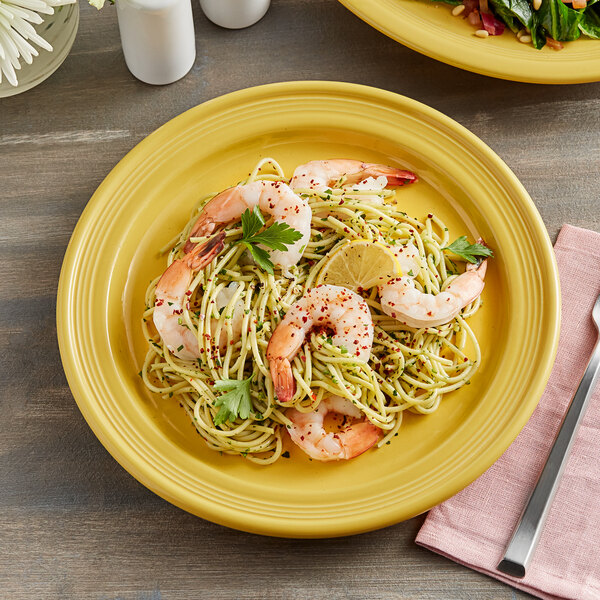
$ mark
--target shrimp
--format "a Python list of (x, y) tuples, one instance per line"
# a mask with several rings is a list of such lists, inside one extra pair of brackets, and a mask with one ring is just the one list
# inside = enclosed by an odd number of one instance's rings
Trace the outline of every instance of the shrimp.
[(416, 182), (418, 178), (414, 173), (385, 165), (361, 162), (357, 160), (343, 159), (333, 159), (329, 160), (311, 161), (296, 168), (290, 183), (291, 189), (314, 189), (318, 191), (323, 191), (344, 177), (344, 184), (352, 184), (361, 182), (370, 177), (377, 178), (382, 176), (386, 178), (388, 186), (399, 186)]
[(182, 313), (185, 305), (189, 300), (188, 288), (192, 281), (195, 272), (206, 267), (218, 254), (224, 247), (225, 234), (222, 232), (203, 244), (197, 244), (191, 252), (176, 260), (167, 268), (157, 283), (155, 294), (155, 308), (153, 314), (153, 321), (158, 332), (169, 350), (179, 358), (183, 360), (193, 360), (200, 357), (198, 339), (190, 330), (179, 322)]
[[(244, 302), (242, 298), (238, 298), (232, 307), (231, 316), (225, 318), (230, 319), (232, 330), (232, 337), (230, 341), (237, 342), (241, 337), (243, 327), (244, 309)], [(221, 289), (215, 298), (215, 307), (219, 312), (227, 306), (235, 294), (238, 286), (237, 282), (231, 282), (228, 286)], [(223, 327), (219, 339), (219, 348), (222, 353), (226, 350), (228, 339), (226, 327)], [(218, 325), (218, 318), (211, 318), (211, 331), (215, 331)]]
[(344, 347), (362, 361), (368, 361), (373, 341), (374, 328), (369, 308), (365, 300), (355, 293), (341, 286), (321, 285), (307, 291), (304, 296), (289, 309), (284, 318), (277, 326), (272, 335), (267, 348), (267, 355), (277, 398), (280, 403), (290, 402), (295, 393), (295, 383), (290, 362), (298, 352), (310, 330), (314, 328), (324, 327), (333, 331), (332, 340), (335, 345)]
[(420, 270), (420, 256), (418, 248), (411, 242), (404, 245), (389, 247), (394, 253), (400, 265), (401, 271), (404, 277), (410, 277), (411, 279), (417, 276)]
[(484, 287), (484, 279), (487, 267), (487, 259), (478, 264), (468, 264), (465, 271), (450, 283), (446, 290), (436, 295), (424, 293), (416, 289), (412, 278), (407, 276), (391, 279), (379, 288), (380, 301), (383, 312), (412, 328), (433, 327), (447, 323), (456, 317), (462, 309), (477, 298), (481, 293)]
[[(314, 411), (307, 413), (303, 413), (293, 408), (287, 410), (286, 415), (292, 423), (288, 428), (288, 432), (293, 442), (312, 458), (321, 461), (328, 461), (354, 458), (372, 447), (379, 439), (381, 430), (371, 423), (367, 421), (359, 409), (346, 399), (338, 396), (329, 396), (321, 401)], [(326, 432), (324, 428), (324, 418), (330, 411), (355, 419), (363, 420), (345, 425), (337, 432)]]
[[(213, 197), (203, 208), (198, 219), (191, 230), (189, 238), (205, 236), (210, 235), (216, 228), (239, 220), (244, 211), (258, 206), (262, 212), (273, 215), (275, 222), (284, 223), (300, 232), (302, 237), (296, 242), (287, 246), (286, 251), (270, 250), (271, 261), (285, 270), (298, 263), (309, 240), (312, 212), (307, 200), (294, 193), (288, 185), (279, 181), (254, 181), (254, 182), (229, 188)], [(193, 247), (193, 243), (189, 239), (183, 249), (187, 254)]]

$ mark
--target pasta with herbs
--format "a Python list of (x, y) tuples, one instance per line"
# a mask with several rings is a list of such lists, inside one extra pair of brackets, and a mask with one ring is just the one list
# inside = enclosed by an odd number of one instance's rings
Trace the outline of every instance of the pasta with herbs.
[[(314, 161), (298, 168), (290, 182), (275, 159), (262, 159), (247, 178), (220, 201), (213, 195), (200, 199), (183, 231), (165, 247), (167, 271), (152, 281), (146, 292), (142, 326), (149, 348), (140, 374), (147, 388), (167, 400), (180, 403), (209, 447), (222, 453), (240, 455), (255, 463), (270, 464), (282, 457), (286, 432), (310, 456), (319, 460), (351, 458), (370, 446), (387, 444), (400, 430), (404, 411), (425, 414), (435, 411), (445, 395), (467, 384), (480, 365), (480, 349), (468, 320), (479, 308), (486, 257), (492, 254), (483, 244), (450, 244), (448, 228), (433, 213), (418, 221), (399, 209), (402, 191), (389, 187), (417, 180), (410, 172), (350, 161)], [(354, 244), (360, 250), (373, 248), (400, 267), (396, 276), (368, 289), (347, 289), (338, 285), (320, 285), (332, 255)], [(473, 252), (462, 275), (445, 249), (462, 247)], [(338, 413), (343, 421), (338, 432), (326, 432), (322, 422), (326, 412)], [(441, 317), (444, 323), (435, 320), (451, 303), (454, 309)], [(293, 342), (295, 333), (302, 337), (301, 344)], [(355, 173), (349, 164), (362, 165)]]

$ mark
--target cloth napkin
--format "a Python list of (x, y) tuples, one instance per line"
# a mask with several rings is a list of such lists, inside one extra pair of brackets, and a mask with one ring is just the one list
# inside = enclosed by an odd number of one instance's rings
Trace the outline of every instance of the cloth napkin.
[(600, 234), (565, 224), (559, 235), (555, 247), (562, 291), (562, 323), (557, 357), (546, 390), (528, 423), (510, 447), (493, 466), (467, 488), (430, 511), (416, 539), (416, 543), (462, 564), (544, 599), (600, 600), (600, 384), (596, 387), (580, 427), (536, 551), (524, 579), (513, 578), (496, 570), (528, 498), (542, 469), (564, 415), (581, 379), (596, 340), (596, 331), (591, 316), (592, 307), (600, 291)]

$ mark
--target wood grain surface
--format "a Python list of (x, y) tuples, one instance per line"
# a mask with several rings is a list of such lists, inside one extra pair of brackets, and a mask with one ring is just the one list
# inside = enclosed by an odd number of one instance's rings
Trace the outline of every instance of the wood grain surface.
[(208, 22), (194, 0), (198, 56), (190, 75), (173, 85), (155, 88), (132, 78), (123, 61), (114, 7), (106, 6), (100, 13), (83, 2), (77, 40), (66, 62), (47, 82), (24, 94), (0, 101), (0, 297), (1, 399), (0, 445), (0, 598), (138, 600), (256, 598), (475, 600), (523, 599), (531, 597), (414, 545), (423, 516), (376, 532), (341, 539), (304, 541), (265, 538), (223, 528), (183, 512), (154, 495), (123, 470), (98, 442), (78, 411), (63, 374), (56, 340), (55, 297), (61, 262), (72, 231), (92, 192), (121, 157), (151, 131), (189, 107), (233, 90), (269, 82), (304, 79), (343, 80), (382, 87), (422, 101), (458, 120), (490, 145), (518, 175), (536, 203), (553, 240), (564, 222), (600, 231), (600, 85), (537, 86), (490, 79), (438, 63), (401, 46), (364, 24), (334, 0), (274, 0), (266, 18), (249, 30), (223, 30)]

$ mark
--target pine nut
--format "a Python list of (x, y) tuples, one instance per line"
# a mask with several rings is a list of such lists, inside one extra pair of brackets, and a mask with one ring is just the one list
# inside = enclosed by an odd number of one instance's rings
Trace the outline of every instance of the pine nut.
[(532, 39), (533, 38), (529, 35), (524, 35), (519, 38), (519, 40), (520, 42), (525, 43), (531, 43)]
[(525, 29), (521, 29), (517, 32), (516, 37), (520, 40), (521, 37), (526, 34), (526, 30)]
[(486, 30), (482, 29), (481, 30), (477, 30), (475, 33), (476, 36), (481, 38), (485, 38), (489, 36), (489, 34)]
[(454, 16), (459, 16), (465, 9), (465, 5), (463, 4), (461, 4), (456, 6), (452, 9), (451, 14)]
[(537, 11), (541, 7), (542, 1), (543, 0), (533, 0), (533, 9)]

